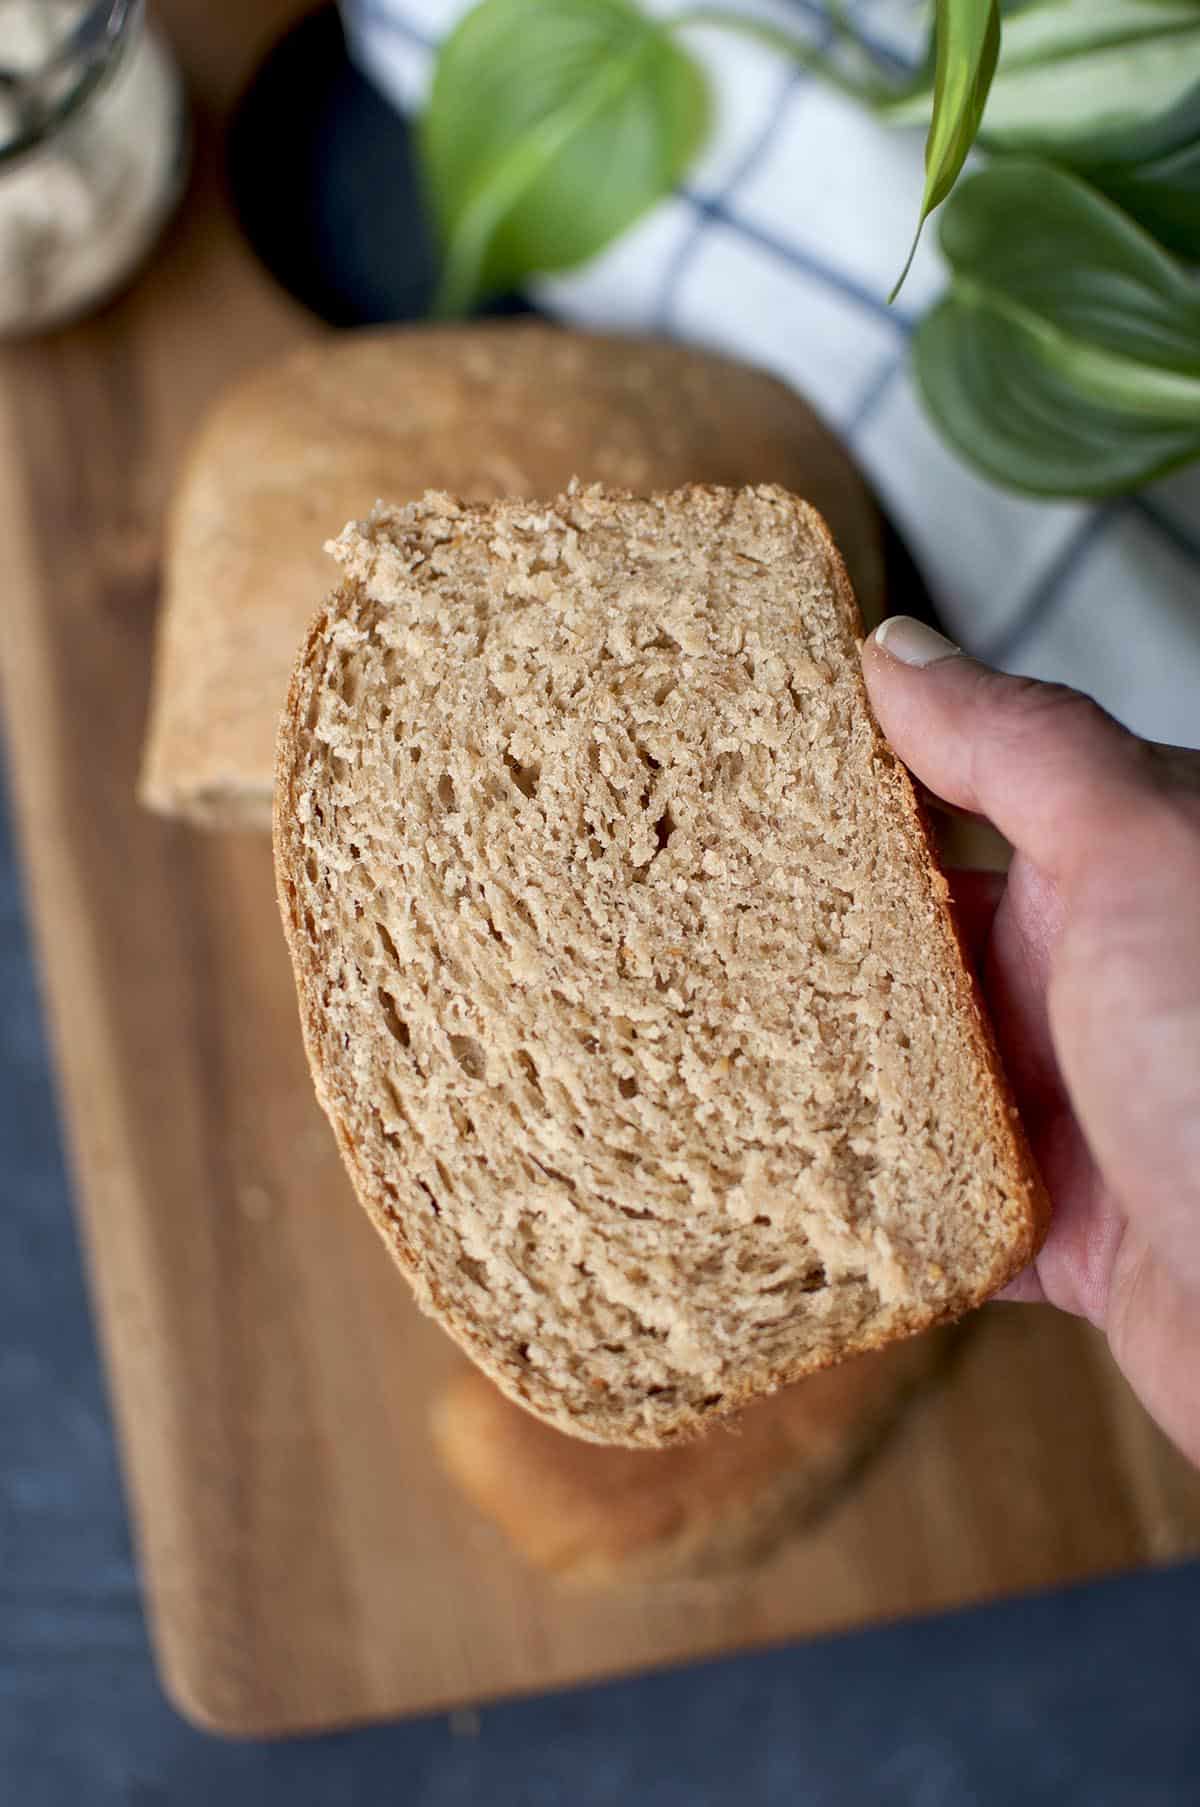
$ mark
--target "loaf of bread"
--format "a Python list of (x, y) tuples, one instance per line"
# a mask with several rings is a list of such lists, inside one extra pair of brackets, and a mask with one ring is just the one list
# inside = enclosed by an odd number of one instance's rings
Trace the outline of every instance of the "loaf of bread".
[(560, 1428), (602, 1442), (661, 1445), (833, 1362), (963, 1314), (1029, 1261), (1044, 1225), (1043, 1196), (958, 942), (946, 891), (908, 778), (870, 716), (858, 658), (860, 624), (842, 563), (819, 514), (779, 488), (692, 488), (644, 499), (587, 488), (542, 504), (464, 505), (439, 494), (348, 528), (337, 545), (346, 579), (313, 625), (299, 656), (280, 732), (275, 824), (277, 881), (311, 1067), (358, 1193), (423, 1303), (508, 1394)]
[(736, 1419), (703, 1437), (662, 1450), (612, 1449), (563, 1435), (510, 1401), (480, 1371), (466, 1365), (436, 1399), (431, 1417), (435, 1446), (446, 1471), (473, 1505), (493, 1522), (524, 1560), (570, 1584), (601, 1586), (719, 1576), (767, 1558), (790, 1534), (811, 1529), (834, 1508), (902, 1421), (915, 1396), (944, 1369), (962, 1329), (932, 1331), (828, 1369), (751, 1405)]
[(341, 334), (318, 340), (239, 384), (218, 404), (201, 431), (177, 488), (168, 522), (163, 605), (141, 795), (150, 807), (212, 826), (269, 825), (276, 730), (296, 650), (334, 575), (322, 543), (384, 496), (404, 502), (434, 487), (468, 497), (554, 496), (575, 477), (638, 490), (669, 488), (693, 480), (735, 484), (771, 480), (809, 496), (833, 524), (867, 617), (882, 617), (883, 558), (879, 516), (849, 458), (807, 405), (773, 378), (716, 355), (661, 341), (580, 334), (536, 323), (512, 321), (448, 328), (409, 327)]

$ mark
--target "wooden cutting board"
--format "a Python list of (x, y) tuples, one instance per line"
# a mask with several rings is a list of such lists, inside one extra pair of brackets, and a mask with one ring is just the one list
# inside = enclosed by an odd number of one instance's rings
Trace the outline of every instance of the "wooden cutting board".
[(186, 436), (221, 383), (313, 328), (254, 268), (227, 218), (214, 165), (211, 126), (266, 41), (298, 9), (288, 0), (232, 9), (179, 0), (162, 8), (188, 66), (202, 114), (197, 181), (184, 214), (149, 275), (119, 304), (84, 328), (0, 355), (0, 524), (5, 556), (2, 652), (10, 762), (100, 1328), (110, 1373), (156, 1648), (169, 1692), (191, 1718), (229, 1732), (262, 1733), (334, 1725), (490, 1698), (1040, 1586), (1200, 1549), (1200, 1482), (1147, 1423), (1090, 1332), (1047, 1312), (994, 1306), (947, 1390), (927, 1401), (838, 1514), (750, 1581), (599, 1598), (564, 1594), (526, 1572), (446, 1486), (430, 1457), (427, 1400), (458, 1356), (416, 1311), (348, 1191), (306, 1075), (263, 838), (205, 836), (146, 817), (133, 801), (149, 674), (162, 508)]

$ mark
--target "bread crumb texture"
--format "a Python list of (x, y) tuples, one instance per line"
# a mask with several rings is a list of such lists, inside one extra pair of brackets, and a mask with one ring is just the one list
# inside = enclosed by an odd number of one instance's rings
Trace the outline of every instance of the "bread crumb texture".
[(600, 1441), (657, 1445), (830, 1362), (963, 1312), (1003, 1283), (1033, 1252), (1042, 1208), (907, 779), (871, 720), (859, 670), (857, 615), (839, 558), (817, 513), (780, 489), (692, 489), (644, 499), (584, 488), (552, 502), (464, 506), (439, 493), (346, 529), (335, 547), (346, 578), (307, 639), (281, 730), (276, 809), (277, 869), (310, 1060), (359, 1194), (427, 1307), (509, 1394), (560, 1427)]

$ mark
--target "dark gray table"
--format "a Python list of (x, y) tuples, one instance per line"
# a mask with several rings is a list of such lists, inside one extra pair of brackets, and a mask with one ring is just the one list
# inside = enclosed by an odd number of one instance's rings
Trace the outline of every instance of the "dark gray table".
[(369, 1801), (435, 1807), (458, 1803), (707, 1807), (707, 1803), (952, 1807), (1180, 1807), (1200, 1802), (1200, 1563), (1002, 1606), (484, 1712), (473, 1732), (440, 1719), (271, 1745), (222, 1743), (187, 1727), (164, 1701), (149, 1656), (100, 1367), (85, 1297), (39, 1007), (7, 817), (0, 807), (0, 1633), (0, 1805), (16, 1807), (211, 1807), (332, 1807)]

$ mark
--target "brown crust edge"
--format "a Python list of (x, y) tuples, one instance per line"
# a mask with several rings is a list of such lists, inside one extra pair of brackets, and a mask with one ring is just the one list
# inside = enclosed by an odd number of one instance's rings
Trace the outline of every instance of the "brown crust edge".
[[(688, 1409), (656, 1420), (630, 1419), (619, 1434), (598, 1431), (563, 1407), (553, 1392), (522, 1391), (466, 1318), (441, 1299), (421, 1269), (395, 1217), (378, 1198), (319, 1058), (319, 1011), (315, 998), (315, 966), (296, 908), (296, 891), (289, 874), (302, 863), (303, 853), (295, 827), (296, 778), (300, 767), (297, 722), (325, 664), (317, 655), (329, 628), (361, 590), (355, 581), (340, 585), (317, 613), (305, 637), (292, 674), (278, 732), (272, 834), (277, 898), (296, 983), (303, 1040), (319, 1103), (329, 1119), (356, 1195), (413, 1289), (419, 1303), (508, 1398), (561, 1431), (590, 1442), (657, 1449), (701, 1435), (717, 1418), (731, 1416), (753, 1401), (846, 1358), (872, 1351), (900, 1338), (956, 1321), (987, 1301), (1034, 1258), (1050, 1222), (1050, 1202), (1027, 1141), (974, 974), (964, 948), (931, 831), (908, 772), (887, 741), (871, 709), (859, 655), (864, 636), (860, 611), (842, 559), (823, 516), (801, 498), (776, 490), (802, 512), (823, 546), (845, 634), (854, 651), (854, 681), (870, 724), (877, 762), (887, 774), (902, 820), (918, 854), (927, 892), (943, 931), (948, 972), (978, 1055), (982, 1105), (1003, 1156), (1010, 1196), (1024, 1208), (1024, 1229), (981, 1286), (966, 1291), (941, 1310), (917, 1308), (897, 1317), (886, 1332), (849, 1342), (836, 1356), (756, 1373), (724, 1391), (720, 1405), (702, 1413)], [(640, 499), (625, 491), (605, 490), (610, 499), (677, 502), (694, 496), (726, 494), (713, 485), (690, 485)], [(464, 517), (478, 517), (515, 503), (507, 498), (503, 503), (458, 503)], [(538, 505), (553, 510), (570, 500), (564, 495)]]
[[(817, 1472), (803, 1461), (794, 1445), (780, 1444), (774, 1473), (763, 1475), (753, 1493), (714, 1500), (705, 1489), (703, 1473), (691, 1473), (681, 1518), (636, 1540), (600, 1535), (584, 1501), (581, 1525), (568, 1513), (555, 1527), (570, 1534), (548, 1542), (527, 1505), (528, 1489), (536, 1491), (552, 1457), (548, 1450), (532, 1461), (507, 1439), (503, 1419), (477, 1422), (471, 1405), (491, 1382), (472, 1366), (451, 1378), (431, 1403), (430, 1426), (433, 1445), (443, 1469), (473, 1510), (489, 1522), (521, 1560), (571, 1590), (655, 1588), (686, 1581), (720, 1582), (766, 1563), (792, 1538), (814, 1530), (842, 1506), (925, 1397), (945, 1385), (969, 1340), (970, 1325), (961, 1323), (940, 1334), (949, 1339), (931, 1348), (926, 1364), (907, 1373), (883, 1398), (866, 1403), (853, 1414), (853, 1433)], [(741, 1433), (737, 1418), (716, 1421), (685, 1447), (700, 1460), (708, 1440)], [(490, 1444), (507, 1470), (479, 1461), (479, 1439)], [(636, 1458), (670, 1455), (671, 1451), (639, 1450)], [(770, 1403), (784, 1410), (787, 1402), (780, 1396)], [(506, 1398), (502, 1410), (520, 1411)]]

